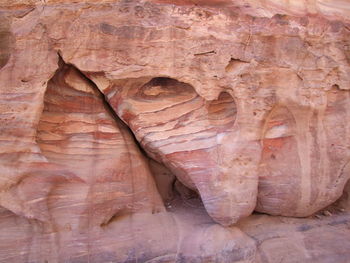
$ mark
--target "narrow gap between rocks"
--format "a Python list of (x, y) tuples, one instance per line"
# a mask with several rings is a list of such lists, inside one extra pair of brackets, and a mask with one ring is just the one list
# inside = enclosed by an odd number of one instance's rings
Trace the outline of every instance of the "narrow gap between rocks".
[(82, 78), (92, 86), (94, 90), (98, 92), (101, 99), (105, 107), (110, 115), (111, 115), (118, 125), (121, 125), (125, 127), (133, 137), (135, 143), (138, 147), (141, 152), (144, 153), (144, 150), (140, 146), (133, 133), (129, 127), (123, 122), (115, 112), (106, 99), (104, 95), (93, 81), (90, 79), (74, 65), (69, 63), (67, 63), (63, 60), (62, 56), (58, 53), (60, 61), (65, 64), (70, 66), (75, 69), (79, 73)]
[[(97, 91), (107, 111), (113, 118), (116, 122), (118, 126), (124, 127), (132, 137), (135, 144), (142, 154), (149, 162), (149, 167), (156, 184), (157, 189), (163, 200), (165, 206), (168, 211), (171, 211), (174, 207), (175, 202), (179, 206), (179, 202), (188, 207), (202, 207), (203, 205), (197, 192), (192, 190), (184, 185), (162, 164), (150, 157), (137, 140), (134, 133), (124, 121), (119, 117), (106, 99), (104, 95), (93, 81), (89, 78), (73, 64), (65, 62), (60, 54), (58, 52), (59, 60), (59, 64), (64, 65), (68, 65), (76, 70), (82, 78), (93, 87), (94, 90)], [(175, 80), (164, 78), (156, 78), (152, 80), (155, 81), (168, 82), (166, 81), (174, 82)], [(171, 180), (165, 184), (163, 183), (165, 176), (170, 176)], [(119, 215), (114, 215), (105, 225), (114, 220)], [(62, 67), (61, 65), (57, 71), (59, 71)]]

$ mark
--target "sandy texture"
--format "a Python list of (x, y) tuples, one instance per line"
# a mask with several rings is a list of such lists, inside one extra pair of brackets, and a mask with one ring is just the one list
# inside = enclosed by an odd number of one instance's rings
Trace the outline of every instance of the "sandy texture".
[[(73, 1), (69, 0), (17, 1), (0, 0), (0, 226), (0, 262), (302, 262), (349, 262), (349, 223), (350, 133), (350, 43), (349, 4), (345, 1), (230, 1), (226, 0), (208, 1)], [(306, 220), (282, 217), (310, 217)], [(267, 214), (250, 216), (254, 211)]]

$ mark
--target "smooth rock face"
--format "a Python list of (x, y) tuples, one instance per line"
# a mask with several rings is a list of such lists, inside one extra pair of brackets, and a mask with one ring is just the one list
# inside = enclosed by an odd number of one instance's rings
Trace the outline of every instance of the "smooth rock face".
[[(344, 1), (277, 1), (183, 0), (135, 1), (91, 0), (78, 3), (70, 0), (24, 1), (0, 0), (0, 223), (0, 262), (282, 262), (349, 262), (349, 228), (350, 128), (350, 43), (349, 4)], [(323, 209), (325, 216), (303, 219), (250, 215), (254, 210), (276, 216), (307, 217)]]
[[(280, 214), (281, 209), (286, 216), (304, 216), (308, 209), (313, 212), (325, 207), (331, 200), (335, 201), (342, 194), (338, 191), (343, 188), (349, 177), (348, 170), (344, 169), (347, 164), (347, 159), (343, 157), (348, 155), (348, 140), (343, 141), (338, 138), (348, 138), (345, 120), (350, 119), (349, 111), (350, 101), (349, 92), (340, 90), (335, 86), (325, 94), (325, 103), (319, 108), (313, 109), (300, 107), (299, 105), (277, 106), (268, 116), (263, 133), (263, 149), (260, 170), (258, 206), (256, 210), (273, 214)], [(293, 194), (300, 203), (293, 201), (288, 202)], [(285, 202), (273, 203), (275, 199), (285, 200)], [(289, 161), (291, 165), (286, 165), (285, 160)]]

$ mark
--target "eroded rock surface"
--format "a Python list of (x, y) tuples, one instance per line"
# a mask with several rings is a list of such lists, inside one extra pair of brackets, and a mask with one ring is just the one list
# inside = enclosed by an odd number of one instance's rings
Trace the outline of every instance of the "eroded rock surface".
[[(118, 118), (114, 118), (109, 108), (104, 103), (99, 91), (79, 72), (73, 66), (68, 66), (61, 62), (61, 66), (48, 84), (44, 99), (44, 107), (38, 127), (37, 142), (43, 155), (48, 161), (66, 169), (79, 178), (84, 183), (71, 186), (69, 190), (57, 189), (53, 195), (57, 198), (49, 202), (55, 207), (61, 208), (57, 203), (63, 203), (66, 209), (71, 207), (72, 197), (79, 193), (78, 200), (73, 200), (80, 206), (74, 206), (74, 215), (65, 219), (65, 224), (71, 224), (75, 220), (83, 216), (89, 225), (103, 225), (108, 223), (112, 218), (140, 211), (148, 211), (155, 213), (162, 211), (162, 204), (154, 184), (147, 162), (135, 144), (133, 138), (127, 129)], [(56, 211), (52, 212), (67, 216), (71, 211)], [(67, 196), (62, 200), (60, 191), (64, 192)], [(86, 217), (86, 213), (91, 214)]]
[[(344, 1), (186, 1), (98, 1), (94, 0), (77, 3), (69, 0), (25, 1), (0, 1), (0, 206), (0, 224), (4, 230), (0, 235), (0, 262), (282, 262), (346, 262), (350, 260), (348, 226), (350, 162), (350, 43), (349, 4)], [(275, 216), (308, 217), (338, 201), (326, 214), (330, 217), (302, 219), (251, 215), (254, 210)]]
[[(209, 102), (200, 97), (190, 85), (167, 78), (155, 78), (140, 87), (135, 84), (126, 84), (120, 88), (121, 92), (112, 97), (110, 101), (112, 106), (135, 133), (137, 139), (150, 156), (166, 165), (176, 175), (178, 179), (188, 187), (199, 192), (209, 214), (217, 221), (225, 225), (230, 225), (240, 218), (248, 215), (254, 210), (256, 198), (257, 182), (257, 174), (249, 175), (249, 166), (245, 169), (246, 160), (255, 158), (259, 148), (256, 142), (247, 142), (239, 138), (239, 134), (234, 128), (237, 110), (232, 96), (226, 92), (221, 93), (217, 99)], [(237, 141), (235, 149), (227, 147), (230, 143)]]

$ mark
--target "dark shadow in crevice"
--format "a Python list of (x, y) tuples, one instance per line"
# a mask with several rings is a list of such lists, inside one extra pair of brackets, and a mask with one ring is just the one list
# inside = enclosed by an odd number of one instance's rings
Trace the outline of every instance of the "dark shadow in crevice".
[(0, 70), (7, 64), (10, 58), (13, 49), (14, 43), (14, 37), (12, 33), (11, 33), (9, 20), (4, 16), (0, 14)]
[(102, 227), (105, 227), (112, 223), (114, 221), (119, 220), (124, 217), (126, 217), (130, 215), (129, 213), (121, 210), (122, 211), (119, 211), (112, 216), (107, 220), (99, 225)]
[[(139, 150), (149, 163), (149, 166), (157, 187), (158, 191), (162, 198), (167, 209), (175, 203), (180, 204), (186, 207), (194, 207), (199, 208), (204, 206), (197, 192), (190, 189), (178, 181), (174, 175), (163, 164), (153, 160), (141, 146), (132, 130), (129, 127), (117, 114), (108, 101), (106, 97), (93, 80), (92, 80), (74, 65), (70, 63), (66, 63), (58, 52), (59, 60), (59, 71), (62, 67), (67, 66), (72, 67), (86, 83), (94, 89), (100, 97), (106, 110), (116, 122), (120, 129), (123, 129), (129, 133), (132, 137)], [(151, 100), (161, 100), (169, 96), (174, 96), (180, 92), (195, 93), (195, 97), (199, 96), (191, 85), (180, 82), (174, 79), (162, 77), (154, 78), (140, 88), (140, 92), (149, 92), (147, 98)], [(226, 104), (230, 105), (234, 103), (229, 94), (224, 93), (221, 94), (218, 102), (213, 102), (210, 108), (218, 114), (227, 115), (226, 108)], [(103, 223), (104, 227), (121, 215), (118, 213), (111, 217), (108, 221)], [(159, 92), (152, 89), (158, 86), (162, 87)], [(95, 74), (90, 72), (89, 72), (89, 74)]]
[[(176, 178), (163, 164), (153, 160), (141, 146), (131, 129), (121, 119), (116, 113), (109, 103), (105, 96), (94, 82), (74, 65), (65, 62), (60, 54), (58, 52), (59, 60), (59, 67), (56, 74), (65, 66), (72, 67), (79, 75), (86, 82), (98, 93), (107, 111), (116, 122), (118, 126), (126, 131), (131, 135), (136, 146), (149, 163), (149, 167), (156, 184), (158, 191), (162, 198), (164, 203), (167, 208), (176, 198), (184, 201), (195, 198), (195, 199), (199, 199), (198, 194), (194, 191), (181, 184)], [(152, 85), (176, 85), (179, 81), (167, 78), (156, 78), (151, 81)], [(101, 226), (106, 226), (118, 217), (123, 216), (119, 212), (114, 215), (106, 222), (102, 223)], [(147, 84), (143, 88), (147, 88)], [(160, 96), (166, 95), (164, 93)]]
[(230, 73), (228, 72), (233, 72), (238, 70), (242, 67), (249, 64), (249, 62), (234, 58), (231, 57), (231, 58), (226, 67), (225, 68), (225, 72)]
[(116, 113), (107, 100), (105, 96), (94, 82), (89, 78), (73, 64), (65, 62), (60, 53), (61, 52), (57, 52), (59, 59), (59, 65), (68, 65), (75, 69), (78, 72), (82, 79), (84, 79), (87, 83), (91, 85), (95, 91), (97, 91), (107, 111), (113, 118), (116, 122), (118, 126), (123, 128), (127, 130), (128, 132), (132, 137), (135, 144), (138, 148), (144, 157), (148, 155), (140, 145), (131, 129), (124, 123)]

